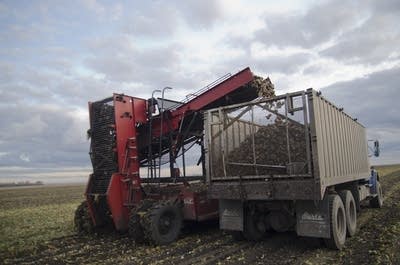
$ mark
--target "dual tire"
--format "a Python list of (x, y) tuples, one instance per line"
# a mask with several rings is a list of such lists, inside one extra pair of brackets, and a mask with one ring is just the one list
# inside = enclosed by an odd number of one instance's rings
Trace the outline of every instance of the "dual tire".
[(377, 181), (376, 188), (377, 193), (375, 197), (370, 200), (370, 206), (373, 208), (382, 208), (383, 204), (383, 193), (382, 188), (379, 182), (380, 181)]
[(356, 203), (352, 194), (349, 190), (343, 190), (336, 194), (332, 194), (328, 195), (329, 208), (330, 214), (330, 238), (324, 239), (327, 246), (332, 249), (342, 249), (345, 243), (346, 239), (346, 233), (348, 236), (352, 236), (356, 233), (357, 227), (357, 208)]

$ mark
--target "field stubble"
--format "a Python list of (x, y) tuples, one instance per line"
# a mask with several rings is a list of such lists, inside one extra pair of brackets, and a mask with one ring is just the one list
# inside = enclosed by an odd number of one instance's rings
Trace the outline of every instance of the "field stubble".
[(386, 200), (383, 209), (363, 208), (359, 217), (359, 232), (352, 238), (348, 239), (345, 250), (339, 252), (326, 249), (319, 239), (297, 237), (294, 233), (272, 233), (263, 241), (256, 243), (235, 241), (227, 234), (219, 230), (217, 223), (205, 223), (201, 225), (187, 224), (179, 240), (170, 245), (154, 247), (145, 245), (135, 245), (127, 236), (111, 232), (89, 236), (77, 236), (73, 230), (73, 212), (82, 199), (83, 186), (66, 187), (32, 188), (21, 190), (0, 190), (0, 197), (0, 259), (6, 264), (74, 264), (78, 263), (93, 264), (240, 264), (400, 264), (400, 204), (400, 166), (387, 166), (378, 168), (381, 173)]

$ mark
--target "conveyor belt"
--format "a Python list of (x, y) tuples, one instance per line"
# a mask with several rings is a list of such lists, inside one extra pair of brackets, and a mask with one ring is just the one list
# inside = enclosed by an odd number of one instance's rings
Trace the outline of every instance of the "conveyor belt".
[(113, 150), (115, 146), (115, 132), (113, 126), (115, 123), (114, 106), (111, 105), (112, 99), (108, 102), (102, 101), (92, 103), (91, 110), (91, 129), (90, 133), (91, 139), (91, 160), (93, 168), (93, 175), (91, 189), (90, 193), (97, 194), (105, 194), (107, 190), (110, 180), (112, 174), (118, 171), (118, 168), (116, 154)]

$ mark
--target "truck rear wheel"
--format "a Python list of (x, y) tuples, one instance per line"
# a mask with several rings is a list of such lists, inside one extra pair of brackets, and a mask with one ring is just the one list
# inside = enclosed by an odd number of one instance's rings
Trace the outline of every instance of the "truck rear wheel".
[(256, 212), (252, 213), (249, 209), (245, 212), (244, 229), (243, 234), (246, 239), (252, 241), (260, 241), (264, 236), (266, 232), (266, 228), (265, 221), (262, 214)]
[(378, 180), (376, 184), (377, 195), (373, 198), (370, 201), (370, 206), (373, 208), (382, 208), (383, 204), (383, 193), (382, 188)]
[(351, 236), (355, 235), (357, 227), (357, 219), (356, 204), (354, 198), (352, 194), (349, 190), (343, 190), (339, 192), (339, 196), (340, 196), (344, 205), (346, 215), (346, 219), (347, 235), (351, 237)]
[(245, 238), (242, 231), (229, 231), (229, 233), (234, 240), (237, 241), (243, 241)]
[(345, 210), (341, 197), (335, 194), (330, 194), (332, 195), (328, 195), (329, 204), (330, 218), (330, 238), (324, 239), (325, 243), (329, 248), (334, 249), (338, 249), (338, 250), (342, 249), (345, 243), (346, 237), (346, 217)]
[(147, 240), (151, 243), (157, 245), (163, 245), (168, 244), (174, 241), (178, 238), (182, 225), (182, 216), (181, 209), (176, 205), (166, 202), (168, 203), (158, 203), (151, 207), (143, 217), (142, 215), (141, 223), (144, 229), (144, 233)]

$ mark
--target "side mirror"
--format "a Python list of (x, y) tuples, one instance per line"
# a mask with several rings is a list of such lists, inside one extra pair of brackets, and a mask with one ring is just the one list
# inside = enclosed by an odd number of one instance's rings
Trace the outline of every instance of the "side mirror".
[(379, 141), (377, 140), (374, 141), (373, 153), (375, 157), (379, 157), (380, 154)]

